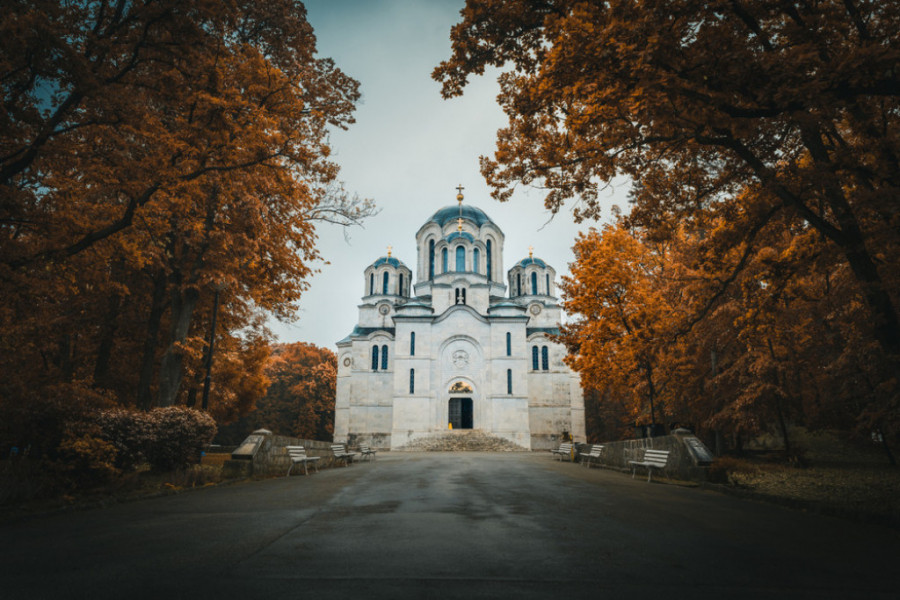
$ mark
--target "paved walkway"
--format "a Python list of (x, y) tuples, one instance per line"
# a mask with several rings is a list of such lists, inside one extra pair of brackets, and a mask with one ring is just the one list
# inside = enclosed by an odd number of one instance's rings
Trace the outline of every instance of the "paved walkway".
[(34, 518), (0, 525), (0, 596), (6, 600), (53, 598), (309, 598), (326, 600), (424, 598), (717, 598), (896, 598), (900, 572), (900, 537), (896, 532), (687, 488), (649, 483), (618, 473), (553, 461), (549, 454), (417, 453), (381, 453), (377, 461), (286, 479), (242, 483), (94, 510)]

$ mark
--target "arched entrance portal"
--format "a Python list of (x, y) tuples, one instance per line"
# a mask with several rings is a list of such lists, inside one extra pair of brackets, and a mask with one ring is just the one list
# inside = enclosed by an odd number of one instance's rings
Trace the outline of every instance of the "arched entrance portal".
[(449, 403), (448, 420), (454, 429), (473, 429), (473, 403), (472, 398), (450, 398)]

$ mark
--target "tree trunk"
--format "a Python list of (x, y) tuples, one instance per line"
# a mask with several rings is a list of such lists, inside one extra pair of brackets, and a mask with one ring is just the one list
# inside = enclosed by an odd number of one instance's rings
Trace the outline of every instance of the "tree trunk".
[(178, 346), (186, 340), (189, 331), (193, 313), (199, 298), (199, 292), (194, 288), (187, 288), (183, 290), (176, 287), (172, 290), (171, 333), (169, 343), (160, 365), (159, 375), (158, 406), (165, 407), (174, 405), (176, 398), (181, 386), (183, 371), (183, 352)]
[(153, 378), (156, 348), (158, 343), (160, 326), (165, 307), (166, 276), (164, 270), (160, 269), (154, 278), (150, 312), (144, 344), (137, 398), (138, 406), (144, 410), (150, 410), (152, 401), (151, 386)]
[(118, 317), (121, 306), (121, 296), (114, 294), (109, 299), (106, 316), (102, 324), (99, 344), (93, 377), (93, 387), (106, 388), (110, 387), (109, 377), (110, 361), (118, 323)]

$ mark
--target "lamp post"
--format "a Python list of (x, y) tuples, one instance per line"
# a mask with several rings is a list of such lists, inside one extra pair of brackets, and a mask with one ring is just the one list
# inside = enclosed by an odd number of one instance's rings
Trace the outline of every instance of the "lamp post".
[(215, 287), (214, 302), (212, 314), (206, 366), (206, 375), (204, 380), (204, 384), (201, 407), (203, 411), (207, 411), (211, 381), (211, 371), (214, 349), (216, 323), (220, 292), (224, 286), (220, 284)]

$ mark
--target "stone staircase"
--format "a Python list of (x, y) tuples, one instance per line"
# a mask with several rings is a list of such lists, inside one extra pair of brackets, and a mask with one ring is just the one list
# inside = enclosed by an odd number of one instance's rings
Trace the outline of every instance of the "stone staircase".
[(522, 452), (528, 450), (504, 438), (492, 435), (480, 430), (456, 430), (434, 435), (430, 437), (417, 439), (404, 446), (392, 449), (396, 451), (460, 452), (468, 451), (473, 452)]

